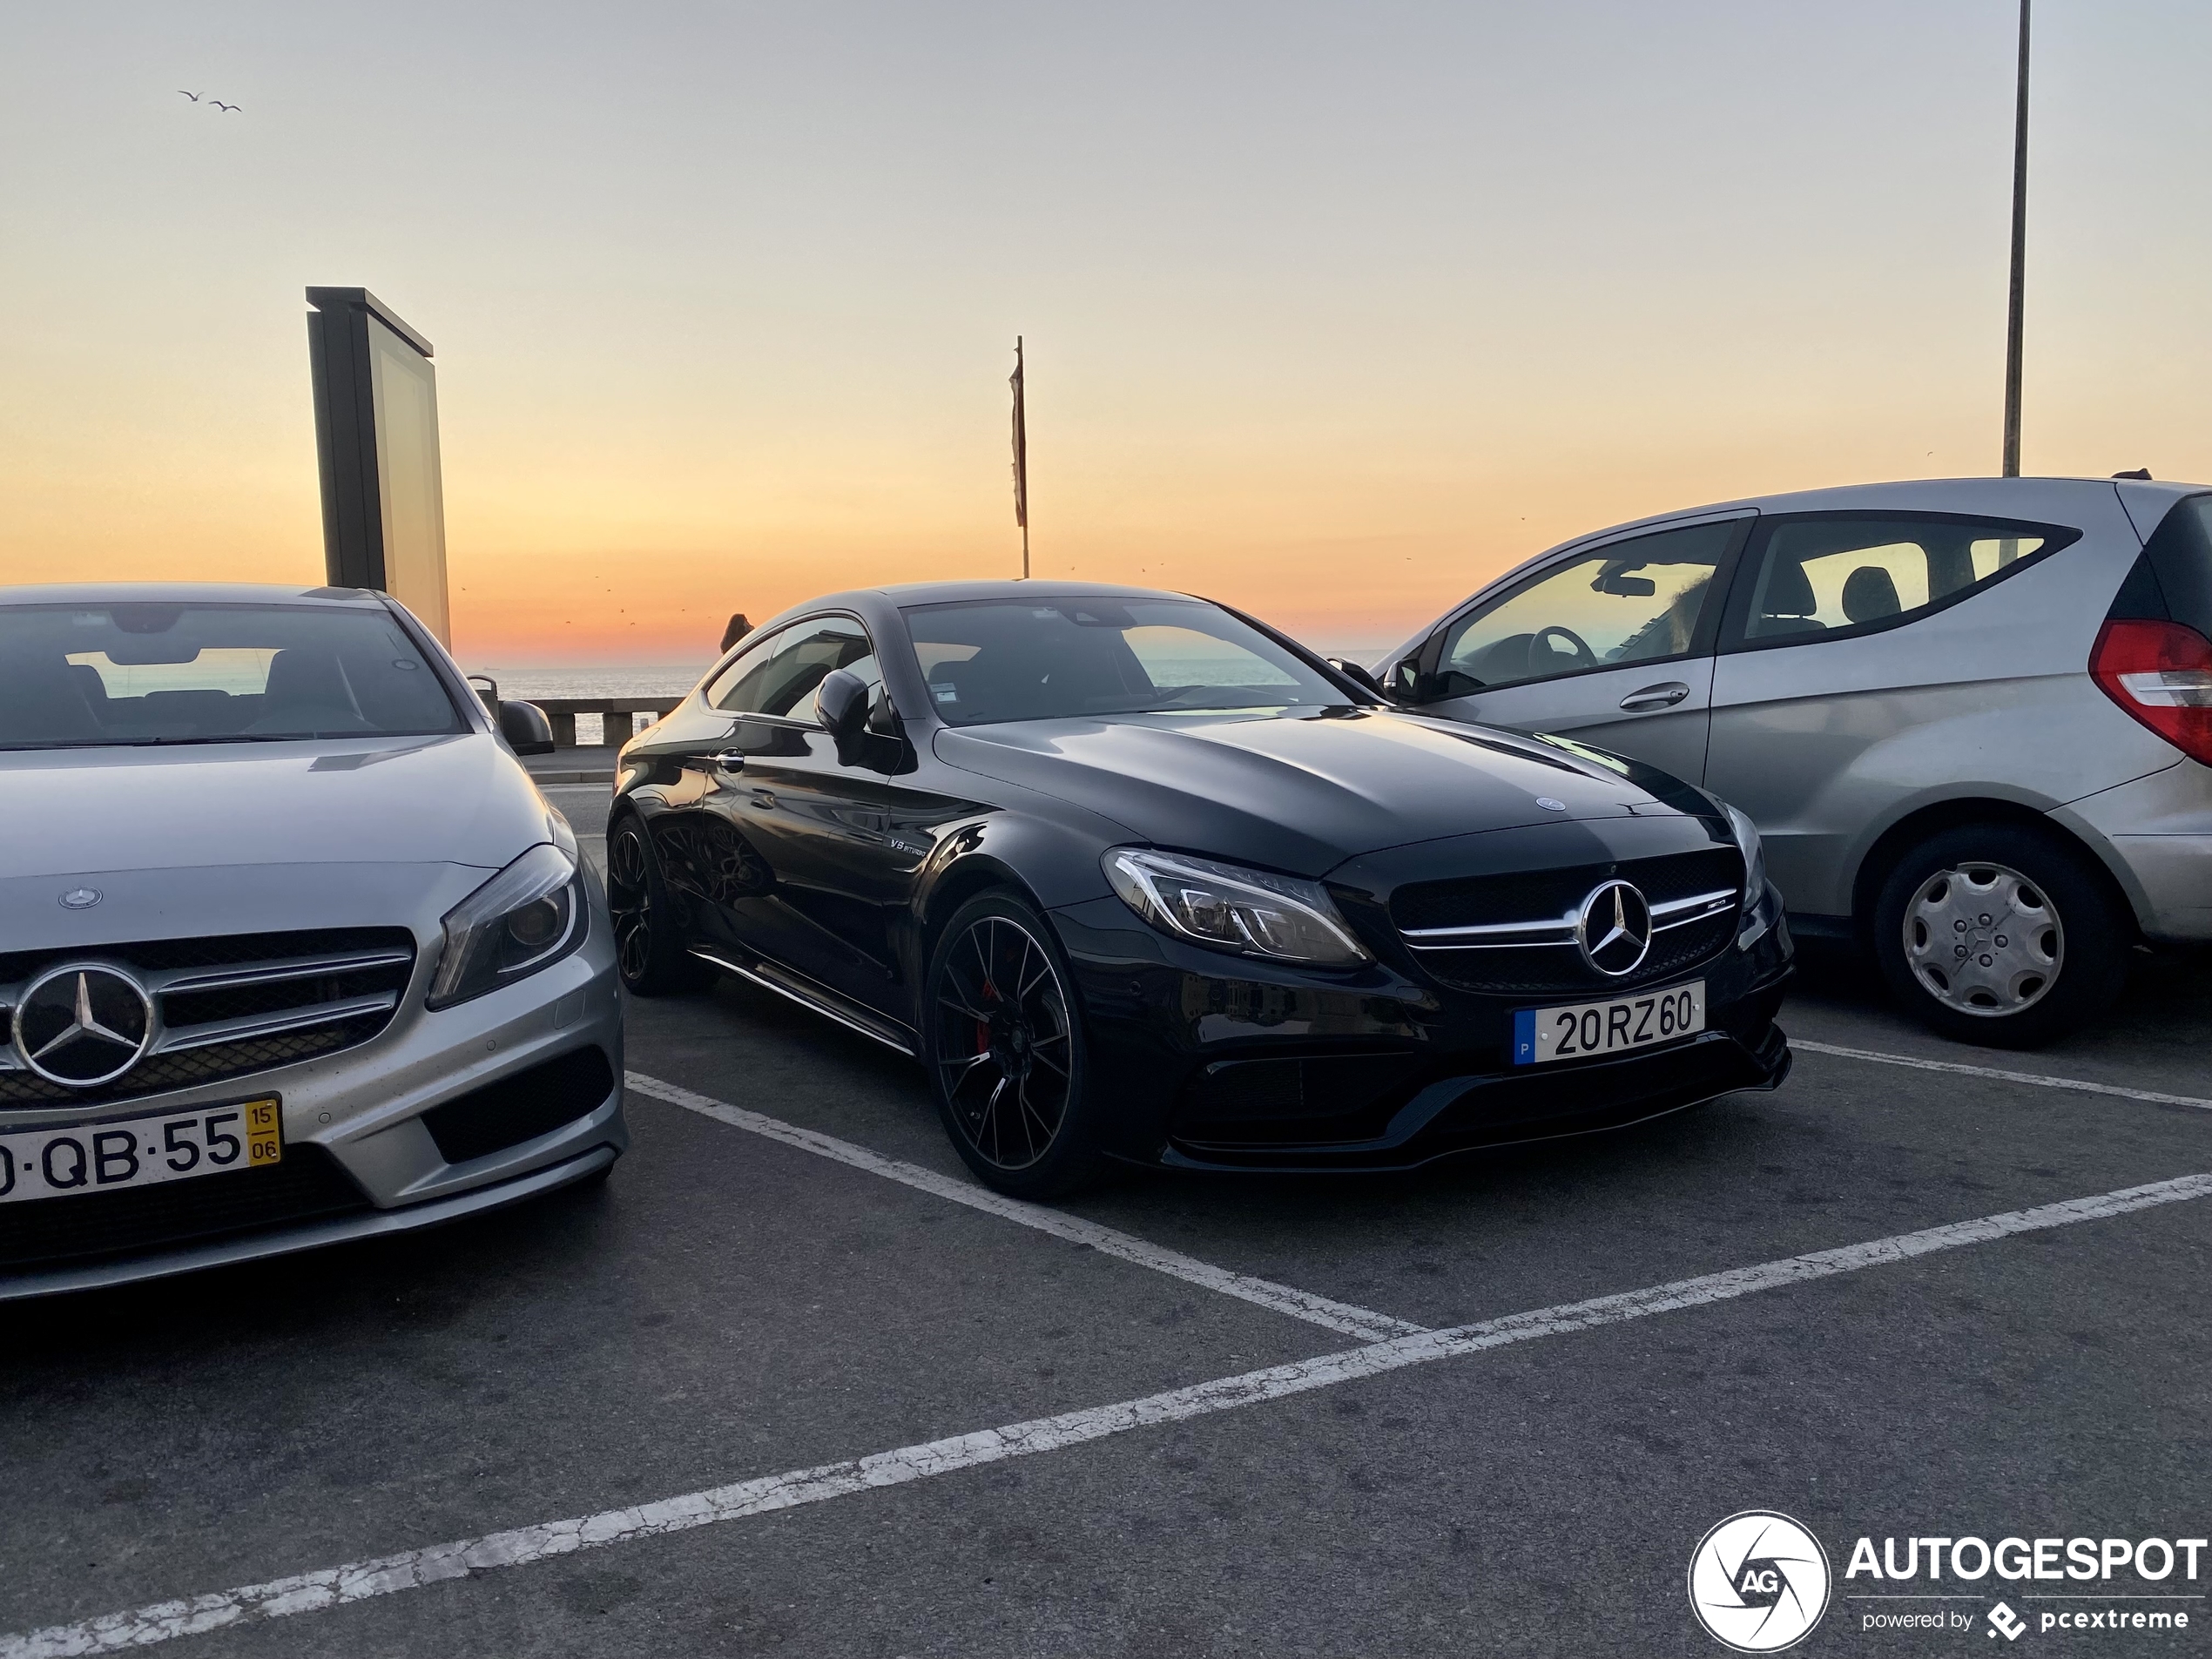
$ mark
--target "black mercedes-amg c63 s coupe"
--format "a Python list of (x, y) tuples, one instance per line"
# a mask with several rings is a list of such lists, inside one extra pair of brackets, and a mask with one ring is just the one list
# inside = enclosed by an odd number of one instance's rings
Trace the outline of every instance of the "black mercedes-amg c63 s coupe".
[(640, 995), (694, 988), (718, 971), (754, 981), (920, 1060), (953, 1143), (982, 1180), (1026, 1197), (1067, 1192), (1116, 1159), (1196, 1170), (1337, 1170), (1405, 1168), (1455, 1150), (1621, 1125), (1782, 1079), (1791, 1056), (1775, 1021), (1791, 948), (1755, 829), (1744, 817), (1672, 776), (1592, 748), (1398, 712), (1370, 684), (1234, 610), (1185, 595), (1040, 582), (924, 584), (834, 594), (795, 608), (743, 640), (678, 708), (623, 748), (609, 833), (610, 889), (623, 979)]

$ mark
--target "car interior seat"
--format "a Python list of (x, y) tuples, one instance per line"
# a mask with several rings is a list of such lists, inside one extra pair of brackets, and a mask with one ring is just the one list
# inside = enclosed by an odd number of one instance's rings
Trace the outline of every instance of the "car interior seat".
[(1894, 580), (1889, 570), (1874, 564), (1856, 568), (1846, 579), (1840, 601), (1845, 616), (1853, 624), (1874, 622), (1899, 615), (1902, 607)]
[(1824, 626), (1813, 617), (1818, 606), (1811, 582), (1799, 562), (1778, 557), (1768, 565), (1759, 604), (1750, 632), (1757, 637), (1824, 631)]
[(250, 733), (366, 732), (373, 729), (360, 713), (336, 658), (296, 648), (281, 649), (272, 658), (263, 695), (261, 715), (245, 729)]
[(0, 743), (31, 744), (95, 740), (104, 734), (75, 682), (71, 665), (57, 658), (0, 657)]

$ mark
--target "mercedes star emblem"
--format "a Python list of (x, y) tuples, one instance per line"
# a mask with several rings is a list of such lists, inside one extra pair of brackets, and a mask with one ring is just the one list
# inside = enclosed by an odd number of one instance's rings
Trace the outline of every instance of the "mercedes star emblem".
[(1575, 938), (1586, 960), (1600, 973), (1616, 979), (1629, 974), (1641, 965), (1649, 949), (1653, 931), (1649, 905), (1639, 889), (1628, 880), (1615, 879), (1602, 884), (1584, 900), (1576, 923)]
[(154, 1035), (152, 1001), (145, 989), (131, 976), (111, 967), (91, 964), (59, 966), (39, 976), (27, 987), (14, 1012), (12, 1037), (19, 1059), (39, 1076), (70, 1088), (91, 1088), (111, 1082), (126, 1073), (145, 1053)]
[(99, 904), (103, 895), (99, 890), (80, 886), (59, 895), (58, 902), (63, 907), (77, 910), (87, 909)]

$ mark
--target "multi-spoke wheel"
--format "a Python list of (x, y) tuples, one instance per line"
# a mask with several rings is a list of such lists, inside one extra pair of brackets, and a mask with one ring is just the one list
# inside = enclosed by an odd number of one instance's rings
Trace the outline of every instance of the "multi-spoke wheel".
[(2083, 860), (2045, 835), (2022, 826), (1991, 824), (1963, 826), (1940, 833), (1909, 853), (1887, 879), (1875, 919), (1877, 948), (1888, 979), (1900, 998), (1935, 1029), (1960, 1041), (2006, 1047), (2031, 1046), (2049, 1040), (2102, 1009), (2119, 992), (2129, 936), (2116, 907)]
[(986, 1183), (1026, 1197), (1058, 1194), (1094, 1177), (1098, 1165), (1085, 1089), (1082, 1035), (1064, 963), (1047, 926), (1028, 907), (1009, 894), (989, 894), (965, 905), (941, 934), (931, 960), (925, 1014), (925, 1058), (945, 1127), (965, 1160)]
[(673, 994), (698, 988), (710, 976), (704, 966), (685, 950), (658, 864), (644, 823), (633, 813), (618, 819), (607, 841), (607, 888), (619, 975), (631, 993), (646, 996)]

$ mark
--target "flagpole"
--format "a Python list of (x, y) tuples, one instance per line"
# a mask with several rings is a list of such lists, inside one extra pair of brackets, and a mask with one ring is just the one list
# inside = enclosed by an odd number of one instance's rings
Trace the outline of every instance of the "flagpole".
[(2020, 0), (2015, 134), (2001, 475), (2012, 478), (2020, 475), (2023, 337), (2025, 234), (2029, 103), (2030, 28), (2030, 0)]
[(1010, 381), (1013, 396), (1012, 437), (1015, 501), (1017, 523), (1022, 531), (1022, 580), (1030, 577), (1030, 556), (1027, 506), (1025, 395), (1022, 336), (1017, 335), (1015, 368)]

